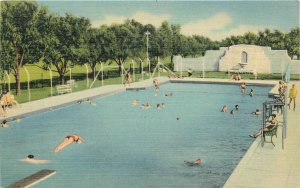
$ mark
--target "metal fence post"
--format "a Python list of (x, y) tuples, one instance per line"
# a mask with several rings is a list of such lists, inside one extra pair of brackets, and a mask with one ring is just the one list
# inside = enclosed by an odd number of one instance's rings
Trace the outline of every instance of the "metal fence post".
[(87, 86), (86, 85), (87, 89), (89, 87), (89, 83), (88, 72), (88, 68), (87, 64), (84, 64), (86, 68), (86, 72)]
[(31, 99), (30, 86), (30, 75), (26, 67), (24, 65), (24, 69), (26, 73), (27, 77), (27, 83), (28, 87), (27, 85), (28, 89), (27, 87), (28, 93), (28, 99), (30, 103)]
[(48, 66), (49, 73), (50, 79), (50, 95), (53, 96), (53, 89), (52, 76), (52, 72), (50, 67)]

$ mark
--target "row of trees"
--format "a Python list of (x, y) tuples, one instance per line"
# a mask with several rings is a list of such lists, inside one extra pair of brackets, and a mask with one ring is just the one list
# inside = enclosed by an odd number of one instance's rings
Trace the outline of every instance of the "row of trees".
[(64, 83), (64, 75), (67, 73), (69, 64), (76, 64), (81, 65), (87, 62), (93, 71), (97, 64), (109, 61), (114, 61), (121, 67), (130, 58), (134, 59), (139, 58), (144, 61), (146, 58), (146, 37), (145, 32), (150, 32), (149, 39), (149, 55), (152, 61), (157, 61), (158, 57), (172, 57), (174, 55), (190, 56), (194, 57), (204, 55), (206, 50), (218, 49), (221, 46), (228, 46), (238, 44), (252, 44), (264, 46), (270, 46), (274, 49), (287, 49), (290, 56), (297, 55), (300, 53), (299, 46), (299, 28), (293, 29), (288, 33), (283, 33), (277, 30), (271, 31), (267, 29), (256, 34), (252, 33), (247, 33), (242, 36), (232, 36), (220, 41), (213, 41), (206, 37), (197, 35), (191, 36), (184, 36), (180, 30), (180, 25), (169, 24), (168, 22), (164, 22), (157, 28), (150, 24), (144, 25), (134, 20), (127, 20), (122, 24), (108, 26), (104, 25), (99, 28), (92, 28), (89, 19), (82, 17), (78, 17), (68, 14), (61, 16), (49, 13), (46, 7), (39, 6), (36, 2), (30, 1), (1, 1), (1, 39), (0, 46), (1, 50), (0, 69), (0, 76), (4, 69), (10, 71), (14, 76), (17, 83), (17, 94), (20, 93), (20, 69), (27, 63), (31, 63), (44, 62), (44, 68), (52, 67), (59, 73), (61, 82)]

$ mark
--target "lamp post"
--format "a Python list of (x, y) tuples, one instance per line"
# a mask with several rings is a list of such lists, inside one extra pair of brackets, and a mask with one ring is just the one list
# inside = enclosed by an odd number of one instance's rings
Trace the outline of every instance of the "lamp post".
[(149, 63), (149, 75), (151, 70), (150, 67), (150, 63), (149, 58), (148, 47), (149, 43), (148, 45), (149, 41), (149, 37), (150, 33), (148, 30), (145, 32), (146, 36), (146, 40), (147, 52), (146, 56), (147, 54), (147, 63)]

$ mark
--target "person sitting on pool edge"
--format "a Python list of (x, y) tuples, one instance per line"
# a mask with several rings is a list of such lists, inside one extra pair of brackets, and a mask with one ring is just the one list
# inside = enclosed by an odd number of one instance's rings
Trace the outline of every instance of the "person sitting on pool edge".
[(36, 159), (35, 160), (34, 155), (28, 155), (27, 157), (21, 160), (21, 161), (29, 163), (37, 164), (41, 164), (49, 162), (49, 160), (44, 160)]
[(81, 143), (86, 141), (78, 135), (76, 134), (71, 134), (73, 135), (66, 136), (64, 140), (55, 148), (54, 152), (56, 153), (60, 151), (64, 148), (71, 144), (71, 143), (76, 142), (77, 144), (81, 144)]
[(266, 127), (263, 130), (261, 129), (258, 131), (253, 135), (249, 135), (250, 137), (255, 138), (262, 134), (262, 132), (270, 131), (273, 128), (278, 124), (278, 122), (276, 118), (276, 114), (273, 114), (269, 117), (268, 118), (266, 123)]
[(200, 158), (194, 161), (183, 161), (189, 166), (196, 166), (200, 165), (202, 161), (201, 160)]

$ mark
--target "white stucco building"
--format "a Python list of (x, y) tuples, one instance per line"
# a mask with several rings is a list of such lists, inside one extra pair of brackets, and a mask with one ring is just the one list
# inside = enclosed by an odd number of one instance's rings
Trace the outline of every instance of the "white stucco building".
[(269, 47), (260, 46), (252, 45), (242, 45), (235, 45), (228, 47), (222, 47), (218, 50), (210, 50), (206, 51), (205, 56), (197, 58), (183, 58), (180, 56), (175, 56), (173, 59), (174, 67), (174, 71), (178, 71), (182, 70), (185, 71), (191, 68), (194, 70), (202, 71), (203, 69), (206, 71), (225, 71), (245, 73), (280, 73), (285, 72), (287, 65), (290, 64), (291, 74), (300, 74), (300, 60), (292, 60), (288, 55), (286, 50), (273, 50)]

